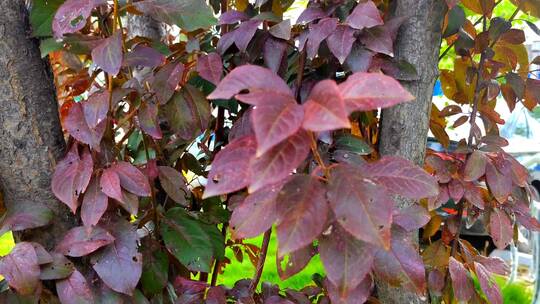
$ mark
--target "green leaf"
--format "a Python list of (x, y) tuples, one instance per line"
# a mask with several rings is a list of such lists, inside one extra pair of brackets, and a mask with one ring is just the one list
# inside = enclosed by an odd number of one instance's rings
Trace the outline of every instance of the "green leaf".
[(167, 283), (168, 279), (168, 257), (166, 253), (162, 251), (153, 249), (155, 250), (149, 250), (143, 257), (144, 264), (143, 265), (143, 270), (141, 279), (142, 287), (146, 295), (153, 295), (161, 292), (165, 287)]
[(144, 0), (146, 1), (137, 2), (133, 4), (138, 10), (153, 17), (156, 20), (172, 25), (177, 25), (184, 30), (189, 32), (194, 30), (208, 28), (216, 24), (216, 19), (213, 14), (211, 9), (204, 0)]
[(41, 58), (47, 57), (46, 56), (50, 53), (54, 51), (62, 49), (63, 46), (62, 43), (56, 41), (55, 38), (46, 38), (48, 39), (41, 40), (40, 43), (40, 48)]
[(183, 208), (172, 208), (166, 212), (161, 229), (161, 234), (168, 250), (183, 264), (191, 271), (196, 271), (209, 272), (211, 263), (213, 258), (221, 258), (224, 254), (224, 240), (222, 235), (219, 231), (216, 226), (206, 224), (199, 221), (192, 217)]
[(57, 10), (64, 1), (65, 0), (32, 0), (32, 7), (30, 13), (30, 22), (32, 26), (32, 31), (34, 36), (39, 37), (48, 37), (52, 36), (52, 22), (55, 14)]
[(362, 155), (367, 155), (373, 152), (373, 148), (369, 145), (363, 140), (351, 134), (347, 133), (343, 134), (336, 139), (335, 144), (336, 149), (339, 150), (346, 151)]

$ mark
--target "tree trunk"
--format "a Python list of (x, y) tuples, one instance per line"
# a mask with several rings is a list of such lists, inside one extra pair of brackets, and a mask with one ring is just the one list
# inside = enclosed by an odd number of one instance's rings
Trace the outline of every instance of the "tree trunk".
[(51, 70), (47, 62), (41, 59), (38, 40), (30, 37), (31, 33), (27, 10), (22, 0), (0, 0), (0, 156), (0, 189), (3, 194), (5, 204), (8, 210), (19, 204), (42, 204), (51, 210), (54, 215), (53, 223), (44, 229), (33, 229), (14, 234), (17, 241), (38, 241), (50, 250), (54, 245), (54, 239), (63, 234), (75, 224), (75, 218), (65, 205), (56, 200), (51, 190), (50, 183), (56, 160), (64, 154), (65, 144), (58, 116), (58, 108)]
[[(382, 111), (380, 145), (379, 149), (382, 155), (397, 155), (410, 160), (419, 165), (423, 164), (427, 140), (433, 88), (438, 75), (438, 57), (439, 53), (443, 18), (447, 8), (444, 0), (396, 0), (395, 16), (402, 16), (407, 18), (399, 31), (395, 46), (395, 59), (404, 60), (414, 65), (418, 73), (419, 79), (414, 81), (406, 81), (401, 83), (417, 98), (412, 102), (398, 105)], [(378, 282), (377, 287), (379, 299), (384, 303), (423, 303), (422, 299), (415, 295), (400, 288), (394, 288)], [(403, 198), (397, 198), (400, 207), (406, 207), (414, 202)]]

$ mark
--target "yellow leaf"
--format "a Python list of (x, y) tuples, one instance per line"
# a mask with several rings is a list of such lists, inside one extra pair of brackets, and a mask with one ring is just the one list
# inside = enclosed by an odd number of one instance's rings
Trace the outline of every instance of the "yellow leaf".
[(249, 4), (249, 1), (247, 0), (235, 0), (235, 6), (238, 11), (245, 11), (247, 8)]

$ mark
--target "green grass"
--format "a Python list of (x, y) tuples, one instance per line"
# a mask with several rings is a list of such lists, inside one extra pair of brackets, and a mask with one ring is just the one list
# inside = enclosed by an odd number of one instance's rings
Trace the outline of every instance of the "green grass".
[[(278, 285), (282, 288), (300, 289), (305, 286), (314, 285), (312, 278), (313, 273), (324, 274), (324, 269), (318, 254), (312, 259), (303, 271), (288, 279), (283, 281), (279, 277), (276, 265), (276, 260), (277, 242), (276, 233), (272, 233), (270, 241), (269, 248), (262, 274), (261, 282), (271, 282)], [(218, 277), (218, 284), (222, 284), (227, 286), (232, 287), (236, 281), (246, 278), (252, 278), (255, 272), (255, 268), (246, 256), (241, 264), (234, 257), (233, 251), (227, 247), (226, 256), (233, 262), (225, 267), (225, 272)], [(262, 242), (262, 236), (255, 238), (246, 240), (245, 242), (254, 244), (260, 246)]]

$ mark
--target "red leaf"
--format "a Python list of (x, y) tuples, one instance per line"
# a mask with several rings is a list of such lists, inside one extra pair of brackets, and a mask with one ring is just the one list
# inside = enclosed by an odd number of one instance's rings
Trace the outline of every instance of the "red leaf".
[[(251, 193), (267, 185), (277, 183), (284, 179), (304, 161), (308, 155), (310, 150), (310, 142), (309, 137), (306, 131), (301, 130), (271, 149), (259, 157), (252, 159), (250, 168), (251, 172), (249, 187), (249, 192)], [(244, 157), (243, 159), (244, 163), (248, 158)]]
[(361, 283), (357, 285), (353, 290), (349, 290), (345, 293), (332, 283), (331, 281), (327, 280), (324, 281), (324, 285), (327, 291), (332, 303), (349, 304), (353, 304), (364, 303), (368, 299), (371, 294), (372, 290), (374, 286), (372, 277), (368, 274)]
[(365, 173), (368, 177), (385, 186), (388, 191), (414, 199), (436, 196), (439, 190), (438, 184), (435, 178), (427, 173), (421, 168), (407, 160), (399, 157), (389, 156), (385, 156), (379, 160), (365, 165)]
[(307, 102), (303, 105), (305, 114), (302, 126), (305, 129), (317, 132), (346, 128), (350, 128), (350, 124), (344, 101), (342, 98), (337, 85), (333, 80), (324, 80), (317, 83), (312, 89)]
[(121, 161), (117, 163), (112, 165), (111, 167), (118, 175), (120, 179), (120, 185), (126, 190), (138, 196), (150, 196), (150, 186), (147, 178), (141, 171), (131, 164), (127, 162)]
[(231, 228), (231, 237), (234, 239), (250, 238), (258, 236), (268, 230), (277, 219), (276, 200), (279, 193), (284, 183), (274, 184), (276, 185), (267, 186), (249, 195), (238, 205), (234, 209), (229, 224)]
[(245, 136), (254, 136), (254, 132), (252, 128), (251, 117), (251, 113), (252, 109), (250, 108), (235, 121), (230, 131), (228, 137), (230, 143), (236, 139), (241, 138)]
[(362, 171), (356, 167), (344, 165), (339, 165), (332, 170), (331, 178), (329, 183), (328, 198), (337, 220), (342, 227), (358, 239), (383, 247), (388, 248), (390, 244), (390, 228), (392, 216), (393, 201), (383, 189), (371, 180), (362, 175)]
[(95, 303), (93, 294), (88, 283), (81, 273), (76, 269), (70, 276), (69, 278), (61, 280), (56, 281), (56, 287), (61, 304), (91, 304)]
[(122, 196), (123, 200), (121, 201), (114, 201), (117, 203), (129, 213), (132, 215), (136, 216), (138, 212), (139, 202), (138, 197), (134, 194), (131, 193), (124, 190), (122, 190)]
[(229, 99), (241, 91), (245, 90), (256, 91), (270, 91), (287, 95), (292, 97), (292, 92), (284, 81), (277, 75), (270, 70), (265, 68), (253, 65), (244, 65), (236, 68), (226, 75), (223, 80), (219, 83), (217, 87), (208, 97), (210, 99)]
[(69, 134), (79, 141), (88, 144), (93, 150), (99, 151), (100, 142), (105, 130), (106, 125), (105, 120), (102, 120), (95, 128), (91, 128), (87, 123), (83, 111), (83, 105), (80, 103), (74, 103), (69, 110), (68, 114), (64, 121), (64, 125)]
[(277, 94), (268, 91), (268, 92), (249, 93), (250, 96), (258, 95), (258, 105), (252, 111), (251, 118), (253, 127), (257, 141), (257, 156), (261, 155), (284, 140), (298, 131), (302, 124), (304, 116), (303, 108), (287, 95)]
[(504, 249), (512, 242), (513, 238), (513, 225), (508, 215), (502, 210), (496, 208), (490, 213), (489, 222), (489, 232), (496, 246), (500, 249)]
[(323, 185), (317, 178), (307, 175), (297, 174), (286, 184), (279, 193), (277, 201), (277, 212), (279, 217), (277, 228), (277, 233), (279, 248), (279, 254), (282, 256), (288, 253), (302, 248), (311, 243), (322, 231), (325, 225), (328, 211), (328, 206), (325, 195), (325, 189)]
[(487, 156), (482, 152), (476, 149), (468, 158), (465, 166), (463, 175), (465, 181), (473, 181), (477, 180), (485, 174), (487, 161)]
[(480, 209), (483, 210), (485, 205), (481, 190), (481, 188), (477, 186), (472, 183), (468, 182), (469, 183), (464, 183), (464, 187), (465, 191), (464, 194), (464, 198), (470, 203)]
[(93, 8), (107, 2), (104, 0), (67, 0), (57, 10), (52, 23), (52, 29), (56, 38), (62, 38), (63, 35), (67, 33), (74, 33), (82, 29), (86, 24), (87, 19), (90, 15)]
[(507, 163), (503, 161), (496, 164), (495, 165), (492, 161), (488, 161), (486, 167), (486, 179), (489, 189), (495, 198), (498, 202), (503, 203), (506, 201), (512, 190), (511, 164)]
[(212, 163), (212, 166), (207, 179), (207, 183), (203, 197), (206, 198), (218, 195), (237, 191), (249, 185), (250, 181), (250, 160), (255, 156), (256, 144), (255, 139), (251, 136), (247, 136), (236, 140), (230, 143), (222, 150), (217, 154)]
[(119, 201), (123, 200), (122, 194), (122, 190), (120, 184), (120, 179), (118, 175), (114, 169), (110, 168), (104, 170), (102, 175), (100, 179), (100, 187), (102, 192), (108, 196)]
[(89, 152), (86, 148), (83, 151), (82, 160), (79, 156), (77, 144), (75, 144), (68, 153), (65, 158), (58, 163), (52, 178), (51, 188), (57, 198), (68, 206), (74, 214), (79, 206), (78, 199), (79, 195), (85, 191), (89, 183), (93, 169), (93, 163), (92, 158)]
[(92, 256), (92, 260), (93, 268), (106, 285), (115, 291), (131, 296), (141, 276), (142, 270), (142, 254), (138, 252), (137, 247), (138, 236), (136, 231), (130, 223), (124, 220), (120, 219), (116, 223), (112, 223), (109, 228), (115, 238), (114, 242)]
[(91, 179), (91, 181), (84, 196), (81, 208), (81, 217), (82, 221), (85, 226), (95, 226), (99, 221), (106, 210), (108, 205), (108, 197), (102, 192), (99, 184), (97, 178)]
[(234, 40), (235, 44), (241, 53), (246, 52), (248, 46), (250, 41), (251, 41), (255, 34), (257, 29), (262, 22), (262, 20), (252, 19), (241, 23), (239, 27), (234, 31)]
[(85, 120), (91, 130), (95, 128), (107, 117), (107, 115), (109, 108), (109, 97), (110, 95), (108, 91), (104, 91), (102, 92), (94, 93), (89, 97), (87, 101), (82, 103), (83, 111)]
[(165, 56), (152, 47), (148, 47), (143, 45), (136, 45), (130, 52), (126, 53), (123, 64), (124, 66), (141, 67), (149, 67), (153, 68), (161, 65), (165, 60)]
[(351, 51), (353, 44), (356, 39), (355, 35), (355, 30), (345, 25), (339, 25), (336, 29), (327, 39), (327, 43), (330, 50), (338, 60), (342, 64), (343, 64)]
[(383, 24), (383, 21), (380, 15), (379, 11), (373, 1), (370, 0), (366, 2), (359, 3), (352, 12), (347, 18), (345, 22), (347, 24), (353, 28), (360, 30), (364, 28), (368, 28)]
[(197, 71), (202, 78), (216, 85), (220, 82), (223, 72), (223, 65), (221, 57), (216, 53), (210, 53), (200, 57), (197, 62)]
[(395, 286), (400, 285), (405, 288), (415, 292), (421, 295), (425, 294), (426, 286), (424, 265), (421, 257), (418, 253), (418, 249), (413, 244), (412, 240), (405, 235), (405, 231), (393, 230), (392, 235), (391, 250), (387, 251), (379, 249), (375, 256), (374, 265), (374, 270), (376, 275), (390, 284)]
[(55, 250), (67, 256), (76, 257), (86, 256), (87, 255), (106, 245), (110, 244), (114, 241), (114, 237), (107, 231), (99, 227), (86, 227), (82, 226), (80, 227), (76, 227), (69, 230), (57, 246)]
[(9, 254), (0, 260), (0, 274), (5, 277), (10, 287), (16, 290), (20, 295), (32, 295), (39, 287), (40, 283), (39, 279), (40, 271), (37, 254), (32, 244), (27, 242), (23, 242), (16, 244), (16, 245)]
[(506, 276), (510, 274), (510, 268), (503, 259), (502, 259), (498, 257), (487, 257), (480, 255), (476, 255), (474, 258), (476, 262), (477, 262), (483, 265), (489, 272), (501, 275)]
[(339, 85), (341, 92), (346, 104), (347, 109), (351, 112), (358, 111), (368, 111), (380, 108), (385, 108), (393, 106), (397, 104), (413, 100), (414, 98), (409, 92), (404, 89), (398, 81), (386, 75), (375, 73), (366, 73), (360, 72), (352, 75), (344, 82)]
[[(278, 253), (276, 256), (276, 263), (278, 274), (281, 280), (285, 280), (291, 277), (299, 272), (306, 267), (310, 260), (316, 253), (316, 251), (312, 244), (310, 244), (300, 249), (290, 253), (288, 256), (284, 257), (279, 257), (282, 255)], [(283, 268), (282, 267), (283, 261), (287, 258), (287, 260)]]
[(475, 292), (473, 283), (469, 276), (467, 269), (462, 264), (452, 257), (450, 257), (449, 262), (449, 271), (452, 281), (452, 285), (455, 297), (459, 302), (465, 302), (469, 301)]
[(308, 58), (313, 59), (317, 53), (320, 45), (322, 41), (326, 39), (328, 36), (334, 32), (338, 24), (338, 18), (325, 18), (320, 20), (317, 24), (313, 24), (313, 23), (309, 25), (309, 34), (306, 46), (307, 48), (307, 54)]
[(406, 208), (394, 212), (393, 218), (393, 222), (403, 228), (407, 231), (411, 231), (416, 230), (426, 225), (430, 221), (431, 217), (428, 211), (424, 207), (414, 204)]
[(122, 65), (123, 56), (122, 47), (122, 34), (119, 30), (111, 36), (103, 40), (98, 46), (93, 49), (91, 53), (92, 59), (96, 65), (100, 67), (103, 71), (110, 74), (114, 76), (118, 74)]
[(340, 295), (344, 295), (356, 288), (366, 277), (370, 273), (373, 262), (375, 250), (374, 247), (362, 241), (358, 240), (348, 233), (337, 226), (332, 228), (332, 232), (328, 234), (323, 234), (319, 241), (319, 252), (328, 278), (336, 288)]
[(511, 155), (504, 153), (503, 152), (502, 157), (507, 161), (505, 162), (510, 163), (511, 167), (512, 179), (513, 183), (521, 187), (525, 187), (528, 183), (529, 174), (528, 170)]
[(439, 192), (438, 196), (434, 197), (428, 199), (428, 208), (430, 211), (438, 208), (442, 205), (448, 202), (449, 198), (450, 199), (448, 191), (448, 187), (445, 185), (441, 185), (439, 189), (440, 192)]
[(159, 174), (159, 178), (161, 185), (169, 197), (177, 203), (183, 205), (187, 205), (186, 199), (186, 195), (188, 192), (182, 174), (175, 169), (171, 167), (165, 166), (158, 166)]
[(478, 263), (474, 261), (475, 271), (477, 276), (480, 284), (480, 286), (487, 298), (490, 304), (502, 304), (503, 302), (500, 289), (498, 285), (493, 281), (490, 274), (485, 267)]
[(149, 135), (156, 139), (162, 139), (162, 133), (159, 125), (158, 116), (158, 109), (157, 105), (152, 102), (148, 101), (149, 102), (142, 102), (138, 110), (138, 117), (140, 126), (143, 131)]

